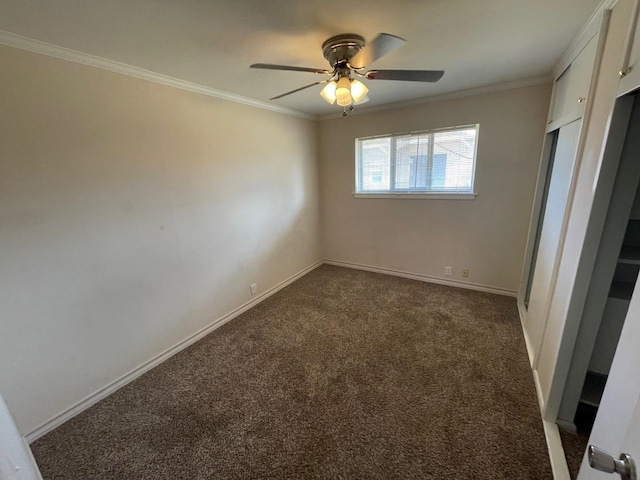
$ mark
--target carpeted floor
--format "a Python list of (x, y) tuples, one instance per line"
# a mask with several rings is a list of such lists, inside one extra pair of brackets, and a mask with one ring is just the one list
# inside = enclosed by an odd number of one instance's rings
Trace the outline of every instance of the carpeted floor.
[(578, 475), (581, 463), (588, 444), (589, 437), (589, 433), (583, 432), (570, 432), (560, 429), (559, 431), (570, 475), (572, 480), (576, 480)]
[(533, 382), (514, 299), (338, 267), (323, 265), (31, 445), (45, 479), (174, 479), (552, 479)]

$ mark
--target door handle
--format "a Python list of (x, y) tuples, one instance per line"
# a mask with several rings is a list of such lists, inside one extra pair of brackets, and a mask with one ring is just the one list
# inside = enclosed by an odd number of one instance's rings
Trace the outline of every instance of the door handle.
[(622, 480), (637, 480), (636, 469), (635, 463), (632, 457), (628, 454), (624, 453), (620, 455), (619, 459), (615, 459), (606, 452), (592, 445), (589, 445), (588, 450), (588, 455), (589, 465), (594, 469), (608, 473), (617, 473), (621, 476)]

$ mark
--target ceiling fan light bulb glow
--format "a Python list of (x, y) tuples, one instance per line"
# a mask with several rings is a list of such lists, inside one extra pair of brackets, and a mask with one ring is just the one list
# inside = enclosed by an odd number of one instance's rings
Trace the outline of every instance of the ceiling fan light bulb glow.
[(346, 106), (351, 105), (352, 101), (353, 101), (350, 93), (348, 90), (342, 89), (342, 92), (338, 91), (337, 90), (336, 99), (336, 103), (340, 106)]
[(355, 103), (359, 103), (363, 98), (365, 98), (369, 90), (363, 83), (355, 79), (351, 81), (351, 95)]
[(336, 83), (335, 81), (331, 81), (324, 87), (320, 93), (321, 95), (328, 103), (333, 104), (336, 100)]
[(335, 93), (338, 105), (341, 106), (347, 106), (352, 103), (351, 88), (350, 81), (348, 77), (343, 77), (338, 80)]

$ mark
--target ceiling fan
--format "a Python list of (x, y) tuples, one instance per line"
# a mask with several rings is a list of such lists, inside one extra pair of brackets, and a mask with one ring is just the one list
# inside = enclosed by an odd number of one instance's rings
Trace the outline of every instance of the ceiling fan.
[(274, 97), (269, 100), (276, 100), (316, 85), (327, 84), (321, 92), (321, 96), (329, 103), (336, 103), (343, 108), (343, 116), (347, 115), (346, 109), (354, 110), (353, 104), (360, 104), (368, 101), (368, 88), (361, 82), (354, 77), (359, 77), (369, 80), (394, 80), (420, 82), (437, 82), (445, 72), (441, 70), (374, 70), (362, 71), (368, 66), (380, 58), (403, 45), (407, 41), (392, 34), (381, 33), (372, 41), (367, 43), (361, 35), (349, 33), (334, 36), (326, 40), (322, 45), (323, 54), (333, 69), (321, 69), (282, 65), (266, 64), (260, 63), (252, 64), (249, 68), (306, 72), (328, 75), (327, 79), (315, 82)]

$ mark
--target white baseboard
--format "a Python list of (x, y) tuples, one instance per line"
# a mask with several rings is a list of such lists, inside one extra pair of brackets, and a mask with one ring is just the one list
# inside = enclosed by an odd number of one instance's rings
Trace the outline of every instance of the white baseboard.
[(539, 376), (536, 370), (532, 370), (534, 382), (535, 387), (540, 410), (543, 419), (544, 421), (544, 415), (546, 403), (543, 396), (542, 389), (540, 382)]
[(545, 439), (547, 444), (552, 471), (554, 480), (571, 480), (569, 471), (557, 424), (551, 421), (544, 419), (545, 403), (537, 370), (533, 369), (534, 359), (534, 353), (524, 326), (525, 312), (524, 306), (518, 301), (518, 307), (522, 330), (532, 370), (535, 387), (543, 424)]
[(189, 346), (221, 326), (243, 313), (321, 265), (324, 261), (319, 261), (302, 270), (259, 295), (255, 298), (214, 321), (208, 325), (146, 362), (123, 375), (114, 381), (91, 394), (24, 435), (26, 442), (31, 443), (59, 426), (117, 390), (166, 360)]
[(556, 421), (556, 423), (560, 429), (571, 432), (575, 433), (577, 432), (577, 428), (575, 424), (575, 423), (558, 418)]
[(522, 329), (523, 334), (528, 355), (530, 364), (533, 368), (535, 360), (535, 353), (532, 345), (531, 344), (530, 340), (525, 328), (525, 324), (526, 310), (523, 304), (518, 301), (518, 308)]
[(571, 477), (568, 468), (565, 455), (560, 436), (558, 426), (554, 423), (549, 421), (543, 420), (543, 424), (545, 436), (547, 442), (551, 466), (554, 480), (571, 480)]
[(516, 291), (485, 285), (446, 279), (438, 277), (386, 268), (341, 261), (324, 259), (324, 263), (326, 264), (361, 270), (390, 275), (422, 281), (432, 283), (479, 291), (496, 294), (515, 298), (518, 295)]

